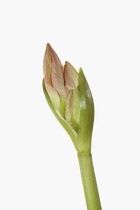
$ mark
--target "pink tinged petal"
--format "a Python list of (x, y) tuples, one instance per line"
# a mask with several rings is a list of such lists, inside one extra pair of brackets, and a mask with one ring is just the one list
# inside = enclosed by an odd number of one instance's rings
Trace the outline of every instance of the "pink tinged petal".
[(50, 44), (47, 44), (45, 53), (43, 62), (43, 66), (44, 78), (47, 83), (51, 85), (52, 85), (51, 76), (51, 55), (50, 51), (51, 47)]
[(61, 63), (57, 55), (51, 46), (50, 50), (51, 49), (50, 51), (51, 55), (52, 73), (51, 74), (52, 84), (55, 89), (58, 93), (58, 94), (64, 98), (66, 98), (66, 92), (64, 84), (63, 72), (63, 68)]
[(68, 123), (71, 121), (72, 115), (72, 99), (71, 101), (72, 97), (72, 91), (73, 90), (69, 91), (69, 93), (66, 99), (65, 113), (65, 118)]
[(64, 73), (65, 83), (65, 87), (70, 90), (78, 86), (78, 73), (72, 65), (67, 61), (65, 62)]
[(48, 93), (53, 104), (56, 109), (60, 112), (60, 98), (58, 94), (54, 88), (52, 86), (45, 82), (45, 86)]
[(67, 97), (69, 95), (67, 94), (71, 91), (65, 87), (66, 93)]

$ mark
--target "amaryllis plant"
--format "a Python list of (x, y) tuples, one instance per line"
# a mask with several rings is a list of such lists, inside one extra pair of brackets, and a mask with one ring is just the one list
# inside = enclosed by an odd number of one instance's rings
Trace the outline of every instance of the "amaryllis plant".
[(75, 69), (67, 60), (64, 66), (62, 66), (61, 62), (55, 51), (53, 49), (50, 44), (47, 44), (46, 51), (44, 56), (43, 67), (44, 73), (43, 86), (43, 90), (48, 103), (51, 109), (58, 120), (62, 125), (68, 133), (71, 138), (74, 145), (77, 151), (81, 174), (87, 206), (87, 210), (101, 210), (101, 207), (97, 185), (93, 165), (91, 151), (91, 142), (93, 126), (94, 118), (94, 105), (92, 95), (88, 84), (83, 72), (81, 68), (80, 68), (78, 73)]

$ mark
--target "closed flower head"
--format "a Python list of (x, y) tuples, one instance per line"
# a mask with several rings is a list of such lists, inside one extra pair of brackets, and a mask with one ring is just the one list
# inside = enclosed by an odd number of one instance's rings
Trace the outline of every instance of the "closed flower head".
[(67, 61), (65, 63), (63, 67), (60, 60), (56, 53), (53, 49), (49, 43), (47, 45), (44, 57), (43, 66), (44, 75), (43, 84), (43, 90), (49, 105), (55, 115), (59, 121), (63, 126), (69, 134), (73, 142), (76, 149), (81, 152), (85, 153), (89, 153), (91, 148), (91, 141), (92, 131), (94, 116), (94, 108), (93, 101), (90, 89), (85, 77), (81, 68), (80, 67), (79, 74), (72, 65)]

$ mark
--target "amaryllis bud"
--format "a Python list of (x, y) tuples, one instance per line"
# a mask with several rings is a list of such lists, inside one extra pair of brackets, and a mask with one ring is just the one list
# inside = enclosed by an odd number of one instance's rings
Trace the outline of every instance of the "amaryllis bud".
[(79, 74), (72, 65), (67, 61), (66, 61), (64, 66), (62, 66), (61, 62), (56, 53), (50, 45), (51, 44), (47, 44), (43, 65), (44, 74), (43, 85), (43, 90), (49, 105), (55, 115), (59, 121), (63, 126), (69, 134), (72, 140), (77, 151), (84, 153), (89, 153), (91, 148), (91, 140), (92, 132), (94, 117), (94, 106), (92, 97), (90, 89), (85, 77), (81, 68), (80, 67)]

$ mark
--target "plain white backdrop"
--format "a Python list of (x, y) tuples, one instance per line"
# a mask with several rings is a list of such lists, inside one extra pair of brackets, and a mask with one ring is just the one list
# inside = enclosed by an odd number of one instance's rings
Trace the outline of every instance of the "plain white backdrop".
[(103, 210), (125, 210), (140, 209), (139, 197), (140, 193), (140, 11), (140, 2), (136, 0), (119, 0), (115, 1), (107, 0), (82, 1), (78, 0), (66, 1), (62, 0), (58, 1), (51, 0), (29, 1), (3, 0), (0, 4), (0, 123), (0, 210), (52, 210), (57, 209), (66, 210), (86, 210), (86, 208), (76, 152), (68, 135), (57, 121), (51, 112), (44, 97), (41, 84), (43, 75), (42, 64), (46, 43), (49, 42), (58, 54), (64, 64), (65, 59), (71, 62), (76, 69), (82, 67), (92, 90), (95, 104), (95, 120), (93, 136), (92, 150), (99, 191)]

